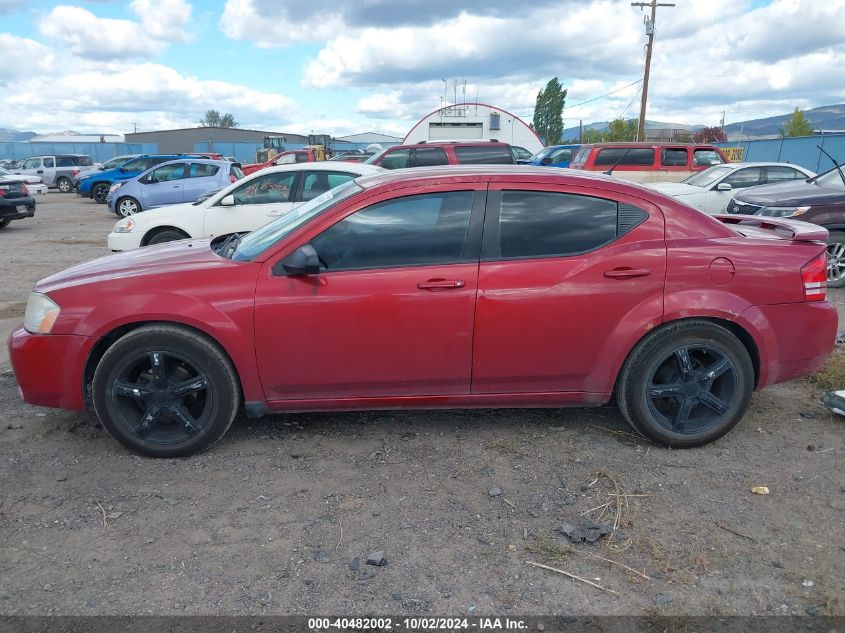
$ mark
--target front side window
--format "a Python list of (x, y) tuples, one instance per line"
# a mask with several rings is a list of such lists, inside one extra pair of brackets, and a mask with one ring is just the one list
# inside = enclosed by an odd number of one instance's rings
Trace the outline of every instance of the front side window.
[(24, 161), (21, 166), (21, 169), (36, 169), (40, 168), (41, 164), (41, 158), (31, 158)]
[(236, 205), (266, 204), (290, 202), (296, 176), (296, 172), (280, 172), (263, 175), (248, 182), (235, 189), (232, 193)]
[(175, 163), (173, 164), (164, 165), (156, 169), (147, 176), (146, 182), (151, 183), (158, 183), (172, 181), (184, 178), (185, 164), (183, 163)]
[(396, 169), (408, 167), (411, 149), (401, 149), (388, 152), (382, 159), (380, 166), (386, 169)]
[(414, 166), (418, 167), (427, 166), (436, 166), (448, 164), (448, 159), (444, 150), (441, 148), (431, 147), (433, 148), (419, 148), (415, 150)]
[(218, 165), (193, 163), (190, 165), (189, 176), (190, 178), (209, 177), (214, 176), (220, 169)]
[(522, 191), (502, 191), (496, 259), (549, 257), (575, 255), (593, 250), (616, 239), (618, 207), (615, 201), (592, 197), (552, 192)]
[(619, 147), (617, 148), (606, 148), (600, 150), (595, 160), (595, 165), (601, 165), (612, 166), (617, 164), (622, 165), (650, 166), (654, 164), (654, 148), (629, 148)]
[(513, 156), (508, 146), (456, 146), (454, 150), (459, 164), (514, 164)]
[(730, 184), (733, 189), (744, 188), (757, 185), (762, 183), (762, 169), (758, 167), (751, 167), (737, 170), (737, 171), (723, 180), (724, 183)]
[(572, 155), (572, 148), (563, 148), (555, 151), (549, 156), (549, 163), (555, 163), (562, 162), (570, 160)]
[(464, 253), (474, 195), (473, 191), (450, 191), (408, 196), (381, 202), (365, 208), (343, 219), (322, 233), (311, 242), (322, 260), (322, 265), (329, 271), (457, 263), (465, 260)]
[(346, 172), (312, 171), (304, 173), (304, 179), (302, 188), (301, 201), (305, 202), (314, 199), (325, 192), (353, 179), (358, 175)]
[(699, 166), (708, 166), (722, 164), (725, 162), (719, 154), (714, 149), (696, 149), (694, 152), (694, 165)]

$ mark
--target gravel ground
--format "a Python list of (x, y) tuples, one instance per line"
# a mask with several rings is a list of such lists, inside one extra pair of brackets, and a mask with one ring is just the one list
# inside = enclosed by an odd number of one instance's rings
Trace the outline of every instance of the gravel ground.
[[(212, 451), (191, 459), (153, 460), (133, 456), (107, 437), (91, 416), (29, 406), (20, 401), (4, 345), (0, 361), (0, 614), (380, 614), (471, 615), (610, 614), (669, 615), (756, 614), (845, 615), (845, 468), (844, 421), (820, 407), (818, 389), (801, 380), (756, 393), (748, 415), (730, 435), (705, 448), (685, 451), (666, 450), (633, 436), (615, 409), (527, 410), (278, 415), (251, 422), (242, 418)], [(105, 236), (115, 220), (101, 204), (51, 192), (32, 219), (14, 222), (0, 233), (0, 335), (4, 339), (22, 317), (28, 291), (37, 279), (67, 266), (105, 253)], [(587, 519), (617, 521), (619, 527), (596, 543), (573, 543), (558, 530)], [(529, 561), (568, 571), (614, 592), (610, 593), (533, 565)], [(383, 550), (387, 565), (366, 565), (368, 555)], [(751, 486), (768, 486), (769, 495), (752, 494)], [(842, 310), (845, 292), (830, 293)]]

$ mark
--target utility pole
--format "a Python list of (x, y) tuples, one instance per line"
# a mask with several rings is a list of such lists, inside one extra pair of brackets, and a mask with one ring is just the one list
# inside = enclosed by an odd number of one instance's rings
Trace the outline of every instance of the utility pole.
[(632, 2), (630, 6), (651, 7), (651, 18), (645, 20), (646, 28), (646, 33), (648, 37), (644, 75), (642, 87), (642, 91), (637, 140), (641, 141), (645, 140), (645, 121), (647, 98), (651, 59), (652, 55), (657, 7), (674, 7), (675, 3), (660, 3), (656, 0), (652, 0), (649, 2)]

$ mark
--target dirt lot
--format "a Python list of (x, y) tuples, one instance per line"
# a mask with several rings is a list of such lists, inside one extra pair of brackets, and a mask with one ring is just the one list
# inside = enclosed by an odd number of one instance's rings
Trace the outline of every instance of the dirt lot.
[[(475, 614), (845, 614), (845, 421), (828, 413), (818, 402), (818, 388), (802, 380), (757, 393), (747, 417), (729, 436), (703, 449), (672, 452), (633, 437), (615, 409), (282, 415), (255, 421), (240, 420), (214, 450), (192, 459), (154, 461), (133, 456), (109, 439), (90, 416), (28, 406), (19, 400), (4, 345), (0, 363), (0, 614), (368, 614), (470, 615)], [(0, 233), (0, 335), (4, 339), (22, 317), (28, 291), (37, 279), (71, 264), (104, 254), (105, 236), (115, 220), (102, 205), (51, 192), (34, 219), (15, 222)], [(595, 544), (572, 544), (556, 528), (585, 518), (613, 520), (619, 512), (619, 530)], [(563, 569), (617, 593), (609, 593), (529, 564), (527, 560)], [(382, 549), (389, 563), (381, 568), (364, 564), (368, 554)], [(751, 486), (769, 486), (768, 496), (752, 494)]]

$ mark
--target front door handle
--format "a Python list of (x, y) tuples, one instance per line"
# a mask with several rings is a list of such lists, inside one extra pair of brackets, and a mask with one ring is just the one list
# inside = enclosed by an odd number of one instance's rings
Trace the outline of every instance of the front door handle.
[(651, 269), (639, 269), (627, 267), (620, 267), (604, 272), (605, 277), (617, 279), (623, 279), (647, 276), (651, 274)]
[(465, 286), (465, 280), (460, 280), (431, 279), (424, 282), (417, 283), (418, 289), (436, 290), (440, 290), (462, 288)]

